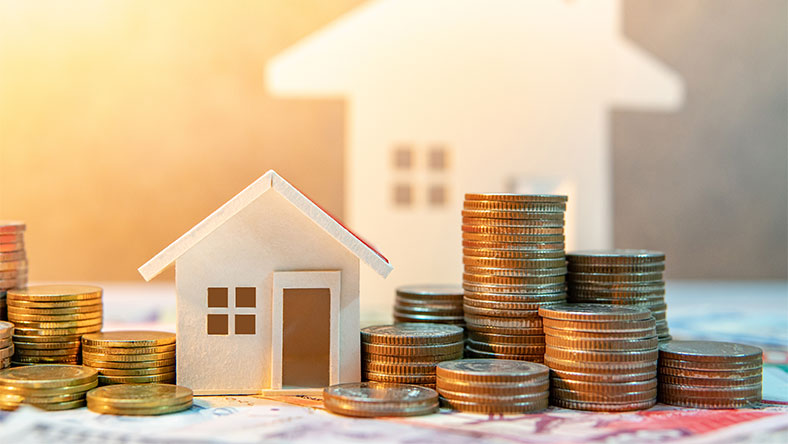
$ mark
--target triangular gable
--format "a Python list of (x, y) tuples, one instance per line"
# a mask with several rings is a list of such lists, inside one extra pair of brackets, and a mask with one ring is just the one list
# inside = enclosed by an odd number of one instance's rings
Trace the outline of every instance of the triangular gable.
[(294, 187), (273, 170), (270, 170), (254, 182), (144, 264), (137, 269), (147, 282), (159, 274), (191, 248), (267, 191), (273, 189), (341, 244), (383, 277), (387, 276), (393, 268), (385, 257), (349, 230)]

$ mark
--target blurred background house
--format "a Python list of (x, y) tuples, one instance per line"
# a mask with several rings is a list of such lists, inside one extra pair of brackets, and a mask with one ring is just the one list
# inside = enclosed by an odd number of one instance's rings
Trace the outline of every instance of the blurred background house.
[[(276, 64), (342, 25), (387, 3), (350, 0), (199, 2), (80, 1), (76, 3), (0, 1), (0, 219), (26, 220), (31, 281), (142, 281), (135, 268), (271, 167), (391, 256), (396, 270), (408, 270), (408, 250), (459, 264), (459, 214), (452, 215), (468, 186), (477, 191), (570, 189), (570, 247), (649, 247), (667, 251), (669, 279), (788, 279), (788, 0), (551, 0), (530, 4), (528, 17), (541, 19), (520, 28), (513, 18), (506, 28), (508, 36), (491, 36), (482, 29), (448, 31), (474, 3), (448, 2), (442, 11), (415, 3), (375, 26), (356, 30), (357, 47), (325, 54), (324, 72), (305, 72), (314, 81), (345, 69), (344, 85), (312, 89), (286, 69), (275, 79)], [(385, 134), (380, 146), (368, 147), (357, 139), (357, 131), (374, 135), (377, 116), (358, 113), (382, 109), (356, 103), (360, 88), (398, 96), (398, 116), (410, 106), (419, 121), (411, 135), (399, 130)], [(509, 168), (496, 179), (489, 170), (477, 179), (465, 179), (489, 154), (499, 158), (509, 153), (523, 167)], [(430, 37), (436, 41), (451, 35), (436, 52), (413, 41), (414, 55), (383, 49), (403, 36)], [(645, 67), (629, 75), (616, 76), (621, 47)], [(507, 2), (481, 2), (485, 19), (501, 17)], [(480, 60), (484, 56), (498, 62), (531, 50), (538, 58), (516, 58), (516, 70)], [(430, 230), (401, 225), (406, 211), (425, 220)], [(445, 239), (421, 238), (438, 224), (447, 226)], [(430, 280), (430, 267), (411, 267), (414, 279)], [(527, 132), (551, 137), (510, 136), (529, 126), (550, 130)], [(456, 109), (465, 96), (484, 113)], [(390, 293), (370, 297), (386, 310)], [(377, 223), (390, 214), (398, 232)], [(448, 85), (473, 87), (459, 98)], [(446, 205), (447, 212), (430, 213), (431, 204)], [(498, 100), (502, 109), (520, 111), (495, 117)], [(471, 65), (451, 63), (467, 52)], [(434, 86), (445, 80), (448, 87), (437, 95)], [(422, 207), (391, 209), (407, 201)], [(573, 107), (573, 98), (596, 109)], [(379, 195), (380, 206), (369, 206), (373, 193)], [(442, 74), (429, 82), (417, 76)], [(560, 127), (574, 129), (560, 139)], [(473, 115), (487, 116), (475, 127)], [(396, 169), (412, 161), (413, 169)], [(442, 58), (449, 47), (455, 56)], [(399, 95), (415, 88), (418, 94)]]

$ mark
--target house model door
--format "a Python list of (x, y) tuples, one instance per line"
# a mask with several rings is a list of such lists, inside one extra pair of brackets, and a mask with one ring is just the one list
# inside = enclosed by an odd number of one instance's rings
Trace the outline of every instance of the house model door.
[(272, 361), (271, 389), (304, 393), (321, 390), (326, 386), (339, 383), (339, 323), (340, 271), (294, 271), (292, 272), (274, 272), (273, 280), (272, 311)]

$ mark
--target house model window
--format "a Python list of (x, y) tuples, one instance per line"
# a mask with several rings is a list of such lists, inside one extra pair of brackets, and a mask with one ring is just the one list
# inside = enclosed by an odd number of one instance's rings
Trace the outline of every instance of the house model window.
[(236, 335), (255, 335), (256, 316), (253, 311), (256, 306), (256, 287), (234, 287), (235, 295), (234, 304), (229, 304), (229, 289), (225, 287), (212, 287), (207, 289), (207, 299), (208, 307), (211, 313), (207, 314), (207, 335), (228, 335), (230, 331), (230, 321), (233, 321), (233, 330)]

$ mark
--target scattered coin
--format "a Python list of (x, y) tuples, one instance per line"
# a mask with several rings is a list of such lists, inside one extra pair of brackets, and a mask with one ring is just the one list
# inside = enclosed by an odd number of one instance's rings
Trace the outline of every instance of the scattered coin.
[(192, 389), (171, 384), (155, 383), (147, 384), (132, 384), (103, 386), (90, 391), (87, 395), (87, 407), (92, 411), (104, 414), (144, 416), (158, 415), (178, 412), (189, 409), (192, 405), (193, 399)]
[(438, 407), (438, 393), (434, 390), (420, 386), (400, 384), (373, 382), (364, 382), (334, 385), (325, 388), (323, 392), (323, 401), (327, 410), (342, 415), (364, 417), (411, 416), (430, 414), (436, 411)]

